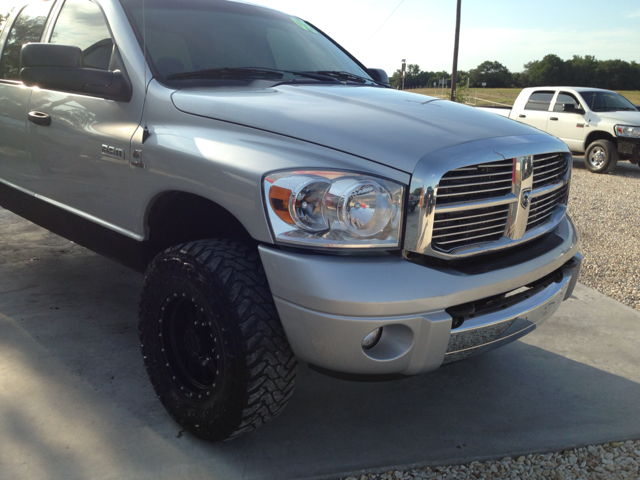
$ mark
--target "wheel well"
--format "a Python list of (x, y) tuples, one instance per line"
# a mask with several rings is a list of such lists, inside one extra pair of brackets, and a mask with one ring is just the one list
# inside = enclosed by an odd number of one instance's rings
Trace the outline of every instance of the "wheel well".
[(589, 134), (585, 142), (585, 153), (590, 144), (598, 140), (602, 139), (612, 141), (617, 147), (617, 139), (610, 134), (606, 132), (600, 131), (594, 131)]
[(224, 208), (208, 199), (192, 194), (184, 192), (173, 191), (164, 193), (155, 199), (148, 213), (147, 220), (149, 234), (145, 249), (148, 260), (154, 258), (158, 253), (171, 246), (186, 242), (212, 238), (225, 238), (249, 242), (253, 241), (246, 229), (233, 215)]

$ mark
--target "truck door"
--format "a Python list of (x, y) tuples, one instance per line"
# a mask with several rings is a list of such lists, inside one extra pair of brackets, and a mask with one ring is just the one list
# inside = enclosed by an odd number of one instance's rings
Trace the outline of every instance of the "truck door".
[(23, 44), (40, 41), (53, 1), (46, 1), (32, 4), (23, 8), (19, 12), (10, 28), (5, 28), (4, 33), (0, 40), (0, 179), (23, 188), (29, 188), (30, 172), (27, 151), (28, 125), (27, 119), (29, 99), (32, 92), (31, 88), (25, 87), (19, 79), (20, 65), (20, 51)]
[(549, 115), (549, 109), (552, 100), (555, 94), (555, 91), (534, 91), (530, 96), (526, 104), (523, 111), (519, 112), (518, 116), (516, 120), (536, 128), (543, 131), (546, 131)]
[(587, 118), (587, 114), (577, 98), (572, 93), (560, 91), (553, 107), (553, 111), (549, 116), (549, 121), (547, 127), (547, 133), (555, 136), (567, 144), (572, 151), (577, 152), (583, 152), (584, 139), (585, 135), (585, 127), (588, 123)]
[[(132, 99), (128, 102), (116, 101), (83, 94), (68, 93), (35, 88), (29, 104), (29, 111), (51, 116), (50, 126), (29, 123), (29, 150), (32, 161), (35, 192), (51, 202), (112, 229), (128, 235), (126, 225), (130, 224), (128, 216), (129, 148), (131, 139), (140, 121), (144, 98), (144, 88), (134, 83)], [(79, 46), (83, 53), (83, 67), (115, 71), (114, 63), (122, 63), (111, 30), (99, 5), (92, 0), (66, 0), (50, 33), (50, 43)]]

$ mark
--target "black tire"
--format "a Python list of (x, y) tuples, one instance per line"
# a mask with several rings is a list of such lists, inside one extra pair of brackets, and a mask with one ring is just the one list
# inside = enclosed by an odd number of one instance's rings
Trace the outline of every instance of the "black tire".
[(416, 205), (414, 205), (410, 207), (410, 211), (413, 212), (415, 211), (416, 207)]
[(293, 392), (297, 370), (297, 360), (290, 347), (277, 314), (257, 250), (244, 244), (223, 240), (207, 240), (193, 242), (169, 248), (154, 258), (145, 275), (139, 305), (139, 333), (145, 367), (157, 395), (172, 418), (197, 437), (211, 441), (221, 441), (252, 430), (276, 417), (284, 408)]
[(585, 154), (585, 165), (588, 170), (594, 173), (608, 173), (614, 170), (618, 161), (618, 153), (616, 145), (611, 141), (602, 139), (595, 141), (589, 145)]

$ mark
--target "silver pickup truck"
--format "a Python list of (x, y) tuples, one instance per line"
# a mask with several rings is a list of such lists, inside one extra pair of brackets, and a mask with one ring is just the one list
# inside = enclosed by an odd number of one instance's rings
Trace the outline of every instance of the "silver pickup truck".
[(293, 392), (298, 358), (323, 372), (372, 377), (419, 374), (515, 340), (538, 327), (573, 291), (581, 265), (576, 232), (566, 212), (572, 158), (565, 143), (527, 126), (459, 104), (393, 90), (383, 70), (369, 69), (312, 24), (283, 13), (233, 0), (47, 0), (16, 7), (0, 38), (0, 205), (46, 228), (145, 273), (139, 304), (139, 330), (143, 361), (159, 400), (175, 420), (199, 438), (220, 441), (253, 429), (280, 414)]

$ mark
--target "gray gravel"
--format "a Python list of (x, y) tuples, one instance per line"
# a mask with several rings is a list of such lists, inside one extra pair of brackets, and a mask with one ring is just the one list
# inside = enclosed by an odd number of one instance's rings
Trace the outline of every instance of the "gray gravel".
[[(640, 223), (638, 208), (640, 204), (640, 167), (622, 161), (611, 174), (603, 175), (592, 174), (585, 169), (583, 157), (575, 157), (569, 204), (569, 213), (579, 233), (584, 261), (579, 281), (599, 292), (640, 311)], [(553, 453), (539, 454), (452, 466), (430, 467), (408, 471), (393, 471), (349, 477), (345, 480), (389, 480), (422, 479), (452, 480), (457, 479), (552, 479), (599, 480), (640, 479), (640, 440), (600, 445), (596, 445)]]
[(599, 292), (640, 311), (640, 168), (627, 162), (620, 162), (613, 173), (605, 175), (595, 175), (586, 170), (582, 158), (577, 158), (574, 162), (574, 167), (569, 204), (569, 212), (580, 234), (581, 250), (585, 258), (579, 281)]
[(640, 468), (638, 462), (640, 455), (640, 441), (628, 441), (623, 443), (614, 443), (574, 449), (556, 453), (521, 456), (517, 458), (507, 457), (497, 461), (473, 462), (469, 464), (446, 467), (426, 467), (422, 469), (405, 472), (399, 471), (391, 471), (380, 474), (371, 474), (349, 477), (345, 480), (394, 480), (417, 479), (451, 480), (464, 479), (541, 479), (610, 480), (629, 479), (637, 480), (640, 476)]

